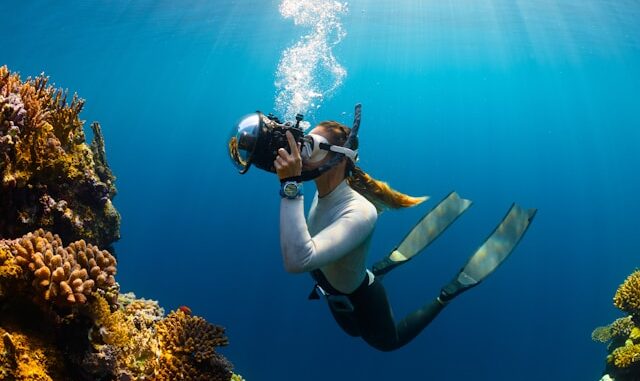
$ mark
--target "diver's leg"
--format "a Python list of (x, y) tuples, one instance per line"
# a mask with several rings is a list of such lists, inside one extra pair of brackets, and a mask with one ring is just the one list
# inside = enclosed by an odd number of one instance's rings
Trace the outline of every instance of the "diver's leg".
[(397, 324), (398, 339), (397, 346), (398, 348), (408, 343), (414, 338), (434, 320), (444, 308), (446, 304), (436, 298), (410, 314)]
[(380, 280), (375, 279), (373, 283), (361, 290), (358, 290), (349, 296), (354, 308), (354, 315), (357, 321), (358, 328), (362, 337), (368, 344), (377, 349), (383, 351), (389, 351), (397, 348), (398, 337), (395, 322), (390, 304), (389, 304), (386, 292)]
[(402, 347), (418, 335), (439, 313), (445, 306), (436, 299), (410, 314), (396, 325), (391, 308), (383, 284), (377, 279), (364, 290), (350, 295), (361, 336), (371, 346), (382, 351), (391, 351)]
[(354, 312), (338, 311), (331, 306), (331, 303), (329, 308), (334, 319), (344, 332), (353, 337), (357, 337), (361, 336), (361, 334), (358, 325), (358, 321), (355, 316)]

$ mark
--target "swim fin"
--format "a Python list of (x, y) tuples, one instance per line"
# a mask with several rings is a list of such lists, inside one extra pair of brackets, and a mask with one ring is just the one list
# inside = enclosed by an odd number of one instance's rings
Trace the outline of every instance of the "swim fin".
[(381, 276), (409, 260), (420, 252), (432, 242), (454, 222), (461, 214), (465, 212), (472, 203), (470, 200), (463, 199), (455, 192), (451, 192), (422, 218), (414, 227), (394, 250), (386, 257), (374, 264), (371, 271), (377, 276)]
[(537, 211), (536, 209), (524, 209), (514, 203), (498, 226), (480, 247), (476, 251), (452, 281), (442, 289), (439, 299), (443, 304), (446, 303), (461, 293), (477, 285), (493, 272), (511, 253), (524, 235), (533, 219)]

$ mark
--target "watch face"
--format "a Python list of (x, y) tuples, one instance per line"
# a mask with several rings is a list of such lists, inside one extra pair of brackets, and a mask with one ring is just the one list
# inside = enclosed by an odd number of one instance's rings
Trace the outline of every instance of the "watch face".
[(284, 192), (286, 196), (291, 197), (297, 196), (298, 190), (297, 184), (293, 183), (288, 183), (286, 184), (285, 184), (283, 192)]

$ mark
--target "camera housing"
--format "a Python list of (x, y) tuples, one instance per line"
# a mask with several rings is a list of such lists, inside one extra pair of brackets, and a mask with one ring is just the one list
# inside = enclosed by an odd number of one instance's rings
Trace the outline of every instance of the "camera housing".
[(245, 116), (233, 129), (228, 143), (228, 147), (231, 160), (241, 174), (246, 173), (252, 164), (261, 169), (276, 173), (273, 163), (277, 156), (279, 148), (283, 148), (290, 152), (289, 144), (286, 135), (287, 131), (291, 132), (296, 142), (302, 145), (308, 140), (300, 123), (304, 119), (301, 114), (296, 115), (296, 123), (287, 122), (283, 123), (271, 113), (267, 115), (258, 112)]

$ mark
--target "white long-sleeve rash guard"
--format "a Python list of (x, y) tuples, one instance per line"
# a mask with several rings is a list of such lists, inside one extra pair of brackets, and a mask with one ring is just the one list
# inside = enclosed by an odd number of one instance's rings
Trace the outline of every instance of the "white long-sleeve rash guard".
[(285, 269), (289, 272), (298, 273), (320, 269), (333, 287), (342, 293), (351, 293), (361, 284), (366, 274), (366, 257), (377, 218), (377, 212), (374, 205), (343, 181), (329, 194), (320, 198), (316, 193), (309, 212), (308, 225), (305, 220), (303, 199), (282, 199), (280, 210), (280, 228), (281, 248)]

